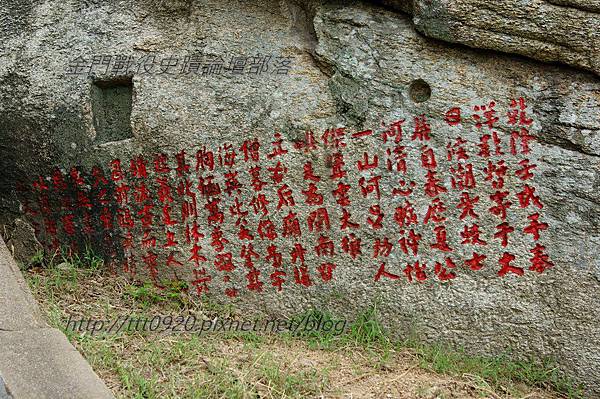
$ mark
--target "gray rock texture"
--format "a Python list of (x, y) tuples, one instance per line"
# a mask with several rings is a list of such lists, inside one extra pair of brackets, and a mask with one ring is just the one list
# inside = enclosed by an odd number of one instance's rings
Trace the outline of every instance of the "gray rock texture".
[(430, 37), (474, 47), (519, 54), (543, 61), (559, 62), (589, 70), (600, 75), (600, 3), (596, 1), (547, 0), (519, 1), (450, 0), (416, 0), (414, 4), (414, 22), (418, 31)]
[[(184, 1), (59, 2), (51, 0), (3, 8), (1, 21), (0, 88), (0, 208), (3, 222), (22, 216), (38, 230), (38, 237), (48, 250), (53, 244), (45, 218), (57, 219), (57, 242), (81, 246), (88, 239), (120, 268), (125, 260), (137, 259), (137, 270), (129, 265), (124, 271), (142, 278), (181, 278), (190, 282), (190, 290), (202, 290), (204, 280), (215, 300), (229, 301), (250, 313), (287, 316), (315, 306), (351, 317), (373, 304), (397, 335), (417, 334), (423, 340), (449, 343), (474, 353), (499, 354), (511, 351), (517, 358), (553, 356), (565, 371), (584, 383), (590, 394), (600, 394), (600, 294), (600, 146), (597, 7), (592, 2), (559, 1), (499, 2), (437, 1), (332, 4), (324, 2)], [(107, 69), (101, 58), (91, 74), (67, 75), (69, 65), (79, 56), (90, 60), (96, 55), (182, 57), (198, 52), (209, 58), (259, 54), (294, 58), (289, 74), (163, 74)], [(97, 81), (119, 83), (119, 93), (131, 92), (131, 136), (111, 133), (109, 142), (96, 130), (94, 100)], [(268, 251), (269, 241), (259, 239), (257, 226), (267, 216), (254, 212), (250, 201), (256, 194), (248, 171), (260, 165), (270, 219), (278, 228), (274, 242), (284, 257), (285, 282), (281, 291), (272, 285), (274, 269)], [(405, 204), (399, 190), (408, 189), (413, 181), (416, 192), (409, 198), (420, 221), (414, 227), (424, 238), (416, 256), (399, 242), (411, 227), (402, 228), (394, 219), (398, 208)], [(196, 267), (183, 204), (193, 197), (175, 188), (189, 178), (197, 203), (202, 265)], [(159, 153), (167, 154), (170, 172), (165, 175), (174, 192), (170, 214), (178, 224), (165, 228), (164, 200), (159, 199), (154, 160)], [(386, 169), (387, 151), (396, 148), (391, 135), (384, 144), (380, 135), (401, 119), (407, 172)], [(214, 171), (196, 170), (196, 152), (206, 147), (214, 151), (216, 163), (231, 142), (238, 151), (237, 166), (217, 166)], [(515, 229), (505, 247), (495, 233), (503, 218), (491, 211), (494, 192), (506, 190), (511, 197), (506, 222)], [(209, 196), (199, 186), (211, 173), (222, 189), (223, 224), (210, 222)], [(353, 258), (343, 249), (350, 230), (339, 228), (344, 209), (362, 226), (354, 232), (363, 240), (362, 255)], [(360, 191), (376, 170), (357, 170), (365, 152), (379, 157), (380, 193)], [(446, 190), (432, 195), (425, 192), (428, 148), (436, 155), (436, 172)], [(323, 205), (306, 205), (304, 192), (310, 184), (303, 172), (308, 161), (321, 180), (314, 184), (323, 197)], [(478, 198), (478, 220), (460, 219), (457, 209), (463, 190)], [(451, 184), (454, 171), (471, 162), (478, 185), (464, 190)], [(540, 273), (530, 269), (534, 244), (543, 245), (553, 265)], [(131, 192), (129, 205), (115, 202), (117, 187), (137, 187), (147, 181), (151, 199)], [(323, 144), (323, 132), (345, 126), (347, 146), (339, 150)], [(448, 207), (447, 221), (423, 223), (435, 197)], [(487, 246), (463, 245), (463, 228), (476, 222)], [(261, 143), (261, 161), (243, 160), (242, 142), (256, 138)], [(523, 205), (517, 195), (527, 183), (535, 188), (544, 206)], [(284, 221), (292, 210), (299, 217), (303, 235), (283, 237)], [(487, 178), (488, 162), (504, 161), (509, 171), (503, 183)], [(97, 165), (107, 178), (108, 204), (103, 205), (91, 171)], [(500, 275), (499, 259), (509, 252), (525, 273)], [(90, 208), (80, 206), (72, 219), (74, 232), (68, 232), (69, 202), (80, 204), (79, 190), (94, 198)], [(309, 220), (318, 207), (326, 208), (332, 228), (310, 228)], [(342, 206), (332, 193), (340, 182), (351, 184), (350, 204)], [(137, 178), (128, 166), (141, 155), (148, 161), (148, 178)], [(319, 256), (314, 249), (323, 234), (336, 246), (334, 256)], [(548, 226), (537, 239), (525, 231), (535, 213)], [(446, 156), (461, 138), (470, 158), (459, 162)], [(411, 139), (423, 114), (430, 127), (429, 140)], [(338, 151), (344, 155), (347, 177), (331, 179)], [(302, 271), (296, 243), (307, 249), (305, 262), (312, 284), (302, 284)], [(443, 224), (452, 253), (431, 246)], [(526, 159), (537, 166), (531, 179), (524, 182), (516, 172)], [(226, 173), (238, 172), (242, 188), (226, 193)], [(486, 255), (485, 267), (474, 271), (466, 262), (477, 251)], [(291, 189), (297, 205), (278, 204), (282, 184)], [(232, 252), (235, 270), (213, 264), (223, 252)], [(395, 247), (387, 257), (381, 248), (374, 257), (374, 243), (387, 237)], [(246, 288), (253, 270), (261, 271), (262, 292)], [(289, 170), (277, 185), (270, 176), (279, 161)], [(177, 154), (184, 150), (191, 169), (177, 174)], [(320, 143), (314, 150), (306, 151), (305, 131), (313, 131)], [(278, 132), (286, 155), (269, 158)], [(319, 269), (325, 258), (336, 265), (329, 281)], [(228, 241), (220, 252), (213, 234), (218, 224)], [(55, 168), (71, 182), (64, 191), (52, 178)], [(494, 128), (483, 123), (490, 103), (495, 101)], [(521, 127), (534, 137), (526, 152), (521, 145)], [(508, 52), (573, 65), (581, 69), (535, 61)], [(146, 227), (143, 219), (145, 205), (152, 205), (153, 223)], [(371, 224), (379, 209), (386, 215), (381, 230)], [(478, 155), (485, 135), (489, 135), (490, 156)], [(426, 281), (410, 268), (417, 261), (425, 265)], [(113, 175), (113, 160), (122, 162), (125, 178)], [(80, 186), (70, 172), (74, 165), (86, 176)], [(239, 238), (240, 225), (249, 227), (254, 240)], [(461, 108), (461, 122), (455, 125), (448, 110)], [(124, 228), (126, 207), (134, 218), (133, 228)], [(245, 205), (245, 219), (236, 214), (236, 198)], [(39, 205), (45, 191), (49, 195), (48, 213)], [(166, 231), (174, 232), (177, 244), (167, 245)], [(174, 250), (182, 266), (167, 264)], [(494, 50), (498, 52), (474, 50), (445, 41)], [(87, 211), (94, 231), (84, 233)], [(104, 227), (102, 214), (110, 215), (111, 228)], [(134, 247), (125, 244), (128, 232), (133, 233)], [(258, 257), (247, 259), (251, 242)], [(151, 267), (150, 251), (157, 256), (155, 271)], [(503, 154), (496, 153), (494, 140), (499, 139)], [(520, 97), (527, 114), (519, 118)], [(444, 274), (455, 273), (457, 278), (441, 281)], [(351, 136), (371, 128), (375, 134)]]

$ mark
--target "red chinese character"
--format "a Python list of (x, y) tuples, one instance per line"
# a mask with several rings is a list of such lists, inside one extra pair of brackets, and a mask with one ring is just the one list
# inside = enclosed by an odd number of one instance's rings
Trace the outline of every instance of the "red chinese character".
[(277, 235), (274, 223), (272, 222), (268, 219), (262, 219), (264, 220), (260, 220), (258, 225), (257, 232), (260, 238), (264, 240), (265, 239), (271, 240), (276, 239)]
[(447, 234), (445, 226), (441, 225), (434, 227), (434, 231), (436, 235), (436, 242), (430, 245), (431, 247), (439, 250), (445, 252), (452, 252), (454, 249), (450, 248), (447, 242)]
[(201, 239), (202, 239), (206, 236), (199, 231), (199, 227), (197, 223), (197, 221), (194, 221), (192, 226), (191, 229), (188, 223), (186, 226), (186, 242), (189, 243), (193, 242), (196, 243)]
[(529, 225), (525, 227), (523, 231), (527, 234), (531, 234), (536, 242), (540, 237), (540, 231), (547, 230), (549, 226), (548, 224), (543, 222), (539, 222), (540, 215), (537, 213), (528, 216), (528, 219), (531, 221)]
[(412, 267), (409, 263), (404, 270), (404, 274), (406, 275), (409, 282), (412, 282), (413, 278), (412, 275), (413, 271), (415, 272), (415, 276), (418, 282), (419, 281), (424, 281), (428, 278), (427, 277), (425, 272), (426, 264), (420, 265), (419, 261), (417, 261)]
[(226, 253), (220, 253), (216, 255), (214, 263), (215, 267), (217, 271), (228, 272), (232, 272), (235, 268), (232, 259), (232, 255), (231, 251)]
[(406, 120), (402, 119), (391, 123), (387, 129), (382, 132), (381, 136), (383, 140), (384, 144), (387, 143), (388, 139), (392, 138), (394, 139), (394, 143), (399, 144), (403, 137), (402, 125)]
[(530, 164), (528, 159), (524, 159), (519, 162), (519, 164), (523, 167), (515, 172), (515, 174), (522, 180), (527, 180), (533, 177), (535, 175), (530, 171), (536, 168), (538, 166), (535, 164)]
[(537, 245), (530, 251), (533, 255), (533, 256), (530, 260), (531, 265), (528, 269), (540, 273), (544, 272), (548, 268), (549, 268), (555, 265), (549, 260), (549, 256), (545, 253), (546, 249), (545, 247), (539, 244), (535, 244)]
[(400, 228), (414, 224), (418, 224), (418, 219), (412, 204), (408, 201), (405, 201), (404, 205), (396, 208), (394, 216), (394, 220), (396, 221)]
[(498, 270), (498, 275), (502, 277), (503, 276), (510, 272), (522, 276), (524, 272), (523, 268), (513, 266), (510, 264), (515, 258), (515, 256), (509, 253), (505, 252), (504, 253), (501, 259), (499, 259), (499, 262), (502, 267), (499, 272)]
[[(407, 169), (406, 161), (407, 155), (405, 151), (406, 147), (402, 146), (396, 146), (392, 149), (386, 149), (387, 158), (386, 162), (387, 170), (392, 171), (394, 168), (394, 161), (395, 163), (395, 168), (397, 172), (406, 173)], [(393, 159), (392, 158), (392, 153), (394, 154)]]
[(329, 238), (325, 236), (321, 235), (318, 240), (318, 244), (314, 247), (314, 249), (318, 256), (333, 256), (334, 254), (334, 245), (333, 241)]
[(267, 183), (260, 180), (260, 172), (261, 168), (260, 166), (256, 166), (249, 169), (249, 175), (250, 173), (252, 179), (251, 184), (254, 190), (258, 192), (262, 190), (263, 187), (267, 185)]
[(138, 186), (134, 187), (134, 197), (135, 201), (139, 203), (143, 203), (150, 199), (150, 193), (144, 183), (140, 183)]
[(454, 107), (449, 110), (445, 113), (445, 117), (444, 119), (447, 124), (451, 126), (455, 126), (460, 124), (461, 122), (461, 109), (458, 107)]
[(445, 205), (439, 198), (435, 198), (429, 206), (423, 222), (426, 225), (430, 220), (434, 223), (440, 223), (446, 221), (446, 217), (441, 214), (447, 210)]
[(166, 264), (166, 265), (170, 267), (174, 267), (183, 266), (183, 263), (179, 261), (175, 258), (175, 251), (171, 251), (167, 259)]
[(395, 280), (400, 278), (401, 277), (397, 275), (389, 272), (385, 270), (385, 263), (381, 263), (377, 272), (374, 278), (374, 281), (378, 281), (382, 278), (380, 277), (385, 277), (391, 279), (391, 280)]
[(328, 147), (341, 148), (346, 146), (346, 143), (343, 141), (346, 133), (345, 128), (341, 127), (343, 128), (327, 129), (322, 136), (323, 144)]
[(118, 181), (123, 179), (124, 177), (121, 166), (121, 162), (119, 159), (115, 159), (110, 162), (111, 172), (111, 179), (114, 181)]
[[(419, 242), (422, 239), (422, 235), (417, 233), (411, 228), (408, 232), (408, 237), (402, 237), (397, 241), (400, 245), (401, 249), (405, 254), (409, 254), (409, 247), (413, 254), (413, 255), (417, 255)], [(401, 235), (405, 235), (406, 233), (403, 229), (400, 232)]]
[(164, 204), (164, 203), (168, 203), (173, 202), (173, 198), (171, 193), (172, 191), (171, 187), (170, 187), (166, 178), (156, 178), (156, 181), (159, 185), (157, 192), (158, 197), (160, 202)]
[(458, 164), (458, 168), (450, 167), (450, 172), (452, 173), (451, 182), (452, 188), (462, 190), (471, 189), (476, 187), (476, 183), (473, 172), (473, 167), (470, 163), (463, 166), (463, 164)]
[(465, 265), (469, 267), (470, 269), (475, 271), (480, 270), (483, 266), (483, 262), (486, 258), (486, 256), (485, 255), (481, 255), (474, 252), (473, 251), (472, 258), (465, 261)]
[(275, 139), (276, 140), (272, 142), (272, 145), (273, 149), (271, 153), (266, 156), (270, 159), (271, 159), (275, 157), (278, 157), (287, 153), (288, 153), (288, 150), (283, 149), (282, 145), (283, 141), (282, 137), (280, 133), (275, 133), (274, 135)]
[(254, 267), (254, 263), (253, 258), (258, 259), (259, 259), (259, 255), (254, 250), (253, 245), (254, 244), (250, 243), (247, 245), (242, 245), (241, 251), (240, 253), (240, 257), (245, 260), (244, 265), (245, 266), (249, 268), (253, 268)]
[(312, 284), (310, 277), (309, 272), (307, 267), (303, 265), (303, 266), (298, 267), (294, 267), (294, 272), (295, 282), (306, 287), (310, 287)]
[(70, 176), (72, 180), (76, 185), (81, 186), (85, 185), (85, 181), (81, 175), (81, 173), (76, 167), (72, 167), (70, 171)]
[(513, 125), (516, 124), (527, 126), (531, 125), (533, 123), (533, 119), (527, 118), (525, 101), (521, 96), (518, 100), (512, 99), (510, 106), (511, 110), (508, 111), (508, 123)]
[(247, 288), (252, 291), (254, 291), (261, 292), (263, 288), (264, 283), (259, 280), (260, 275), (260, 271), (254, 268), (253, 268), (246, 274), (246, 278), (248, 281)]
[(343, 158), (343, 154), (338, 152), (332, 155), (331, 167), (332, 171), (330, 177), (332, 180), (337, 179), (339, 179), (346, 176), (348, 174), (347, 173), (343, 168), (345, 164)]
[(428, 170), (432, 171), (436, 169), (437, 165), (435, 155), (433, 151), (430, 147), (426, 146), (423, 146), (421, 150), (422, 150), (421, 155), (421, 162), (422, 166)]
[(363, 152), (363, 159), (358, 161), (357, 162), (357, 168), (359, 171), (363, 171), (371, 169), (377, 168), (379, 164), (379, 159), (377, 155), (372, 156), (372, 161), (369, 161), (369, 155), (367, 152)]
[(61, 221), (63, 225), (63, 229), (67, 235), (73, 235), (75, 234), (74, 215), (72, 214), (67, 214), (61, 217)]
[(155, 248), (156, 246), (156, 237), (152, 236), (151, 235), (151, 231), (147, 230), (143, 233), (142, 241), (141, 239), (141, 244), (143, 248)]
[(494, 108), (496, 104), (493, 100), (487, 105), (478, 105), (473, 108), (475, 112), (482, 112), (483, 116), (476, 114), (472, 116), (476, 123), (476, 128), (481, 129), (483, 125), (487, 125), (490, 130), (493, 128), (495, 123), (499, 121), (499, 118), (495, 116), (496, 112)]
[(196, 288), (196, 292), (199, 297), (203, 293), (208, 293), (209, 291), (208, 283), (212, 280), (212, 277), (205, 272), (207, 271), (203, 268), (199, 270), (195, 269), (193, 271), (194, 278), (191, 283)]
[(319, 182), (320, 181), (320, 177), (319, 177), (314, 174), (313, 167), (311, 162), (308, 162), (304, 164), (304, 180), (310, 180), (315, 182)]
[(251, 159), (254, 162), (258, 162), (260, 157), (259, 151), (260, 145), (256, 138), (252, 140), (245, 140), (240, 148), (244, 155), (244, 161), (247, 162)]
[(147, 161), (141, 156), (136, 157), (138, 158), (132, 159), (130, 161), (130, 171), (132, 176), (138, 178), (146, 178), (147, 176)]
[(266, 261), (271, 263), (274, 268), (281, 268), (283, 264), (283, 258), (277, 247), (274, 245), (270, 245), (267, 249), (268, 254), (265, 258)]
[(285, 184), (279, 188), (277, 192), (279, 199), (278, 206), (277, 204), (277, 209), (281, 209), (284, 206), (292, 207), (295, 206), (295, 202), (292, 193), (292, 191), (287, 184)]
[(157, 154), (153, 162), (154, 162), (154, 169), (156, 173), (160, 173), (161, 174), (165, 173), (169, 173), (170, 170), (168, 166), (168, 160), (167, 155), (163, 154)]
[(283, 224), (282, 233), (283, 237), (291, 237), (289, 236), (300, 237), (301, 233), (299, 222), (297, 218), (297, 214), (290, 211), (287, 216), (283, 220)]
[(219, 149), (219, 163), (221, 166), (232, 167), (235, 165), (235, 159), (237, 155), (233, 146), (231, 143), (224, 143)]
[(271, 179), (272, 179), (274, 183), (278, 183), (282, 182), (283, 179), (288, 171), (288, 169), (278, 161), (275, 167), (271, 167), (267, 168), (272, 174)]
[(219, 184), (213, 182), (214, 176), (210, 175), (212, 176), (199, 177), (199, 181), (198, 188), (202, 196), (207, 197), (213, 197), (221, 195), (221, 190)]
[(178, 153), (175, 155), (177, 163), (176, 171), (178, 176), (182, 176), (185, 174), (189, 173), (190, 166), (186, 163), (185, 156), (185, 152), (183, 149), (182, 151)]
[(317, 269), (317, 270), (320, 274), (323, 281), (326, 282), (332, 280), (332, 274), (335, 269), (336, 269), (336, 265), (330, 262), (325, 262), (320, 265)]
[(455, 157), (457, 161), (470, 159), (469, 158), (465, 149), (463, 145), (468, 142), (461, 137), (458, 137), (453, 144), (448, 143), (447, 148), (447, 160), (452, 161)]
[(176, 246), (179, 244), (178, 241), (175, 240), (175, 232), (172, 232), (168, 230), (167, 229), (166, 234), (167, 242), (162, 246), (166, 248)]
[(224, 190), (230, 197), (234, 191), (238, 193), (238, 195), (241, 191), (242, 186), (237, 178), (238, 172), (229, 172), (224, 174), (225, 182), (225, 188)]
[(119, 226), (123, 228), (132, 229), (134, 226), (134, 222), (129, 209), (127, 208), (119, 208), (117, 211), (117, 219)]
[(263, 216), (265, 216), (269, 213), (267, 207), (269, 203), (269, 202), (264, 194), (259, 194), (251, 200), (250, 205), (253, 207), (255, 215), (259, 213), (260, 212), (262, 212)]
[(493, 214), (499, 216), (503, 220), (505, 220), (507, 216), (507, 209), (513, 204), (509, 201), (504, 201), (504, 199), (510, 194), (506, 191), (503, 192), (497, 191), (493, 194), (489, 196), (491, 200), (496, 203), (496, 206), (489, 207), (489, 211)]
[(350, 201), (348, 194), (349, 190), (351, 186), (340, 182), (338, 184), (336, 189), (332, 191), (337, 203), (341, 206), (349, 206), (351, 202)]
[(214, 155), (212, 151), (206, 149), (206, 146), (202, 146), (204, 147), (196, 152), (196, 164), (195, 169), (198, 173), (199, 169), (213, 171), (215, 166)]
[(370, 225), (372, 229), (380, 229), (383, 227), (382, 222), (384, 215), (379, 205), (372, 205), (369, 209), (369, 213), (377, 218), (373, 219), (370, 216), (367, 220), (368, 224)]
[(322, 205), (323, 203), (323, 196), (317, 192), (318, 188), (317, 187), (314, 183), (310, 183), (308, 189), (301, 192), (306, 196), (305, 203), (308, 205)]
[(224, 214), (220, 211), (219, 207), (220, 199), (214, 199), (214, 200), (207, 202), (204, 207), (209, 213), (207, 220), (209, 224), (222, 224), (224, 220)]
[(225, 249), (225, 245), (229, 243), (229, 239), (228, 241), (224, 236), (223, 238), (223, 232), (218, 225), (213, 230), (211, 234), (211, 243), (210, 245), (214, 248), (216, 252), (221, 252)]
[(495, 164), (488, 160), (488, 165), (483, 169), (486, 174), (485, 181), (492, 181), (492, 187), (495, 189), (499, 189), (503, 188), (504, 184), (504, 178), (508, 169), (505, 164), (504, 160), (500, 160)]
[(275, 270), (270, 276), (271, 281), (271, 285), (278, 288), (277, 289), (278, 291), (282, 291), (282, 286), (285, 282), (286, 280), (282, 277), (286, 277), (288, 275), (282, 270)]
[[(58, 191), (63, 191), (67, 189), (67, 185), (64, 179), (64, 176), (59, 168), (55, 168), (52, 175), (52, 180), (54, 189)], [(102, 176), (102, 179), (104, 179), (105, 184), (107, 183), (106, 179)], [(94, 167), (98, 170), (99, 170), (101, 174), (102, 172), (98, 167)], [(96, 187), (96, 185), (93, 186)]]
[(361, 239), (357, 237), (352, 233), (348, 235), (343, 237), (341, 242), (341, 246), (343, 251), (348, 254), (354, 259), (362, 254), (361, 249)]
[(494, 234), (494, 238), (498, 238), (501, 239), (501, 245), (505, 248), (508, 244), (508, 234), (513, 232), (514, 230), (515, 229), (506, 222), (504, 222), (499, 225), (495, 227), (498, 231)]
[[(456, 274), (452, 271), (448, 271), (448, 269), (438, 262), (436, 262), (434, 268), (434, 272), (438, 277), (440, 281), (447, 281), (456, 278)], [(445, 261), (447, 268), (455, 268), (456, 266), (451, 258), (446, 258)]]
[(94, 181), (93, 186), (95, 188), (102, 184), (103, 185), (107, 185), (109, 181), (105, 178), (104, 173), (100, 167), (96, 166), (95, 165), (92, 169), (92, 176), (94, 177)]
[(151, 212), (154, 207), (154, 205), (150, 204), (145, 204), (143, 208), (137, 212), (143, 227), (147, 228), (152, 227), (153, 219), (153, 215)]
[(309, 229), (310, 232), (315, 231), (319, 232), (325, 229), (330, 230), (330, 222), (328, 213), (326, 208), (322, 207), (310, 213), (307, 220)]
[(399, 180), (400, 187), (396, 187), (392, 189), (392, 192), (393, 196), (403, 196), (405, 197), (411, 195), (414, 190), (414, 186), (415, 188), (416, 184), (413, 180), (409, 183), (408, 183), (404, 180)]
[(291, 252), (290, 254), (291, 258), (291, 264), (296, 264), (299, 260), (301, 264), (305, 264), (305, 257), (306, 251), (302, 246), (301, 244), (297, 243), (295, 243), (294, 247)]
[(101, 212), (100, 219), (102, 221), (103, 227), (106, 230), (111, 230), (112, 228), (112, 215), (110, 212), (109, 208), (105, 207), (104, 207)]
[(389, 256), (393, 248), (393, 244), (389, 241), (387, 237), (383, 237), (385, 238), (383, 240), (379, 239), (376, 239), (374, 243), (373, 251), (373, 258), (376, 258), (380, 256), (387, 257)]
[(350, 221), (351, 215), (349, 212), (346, 208), (342, 208), (342, 215), (340, 219), (341, 225), (340, 229), (342, 230), (351, 228), (352, 229), (360, 228), (360, 224)]
[(518, 131), (512, 131), (511, 134), (510, 144), (511, 148), (511, 154), (515, 155), (518, 154), (517, 146), (517, 142), (520, 142), (521, 148), (521, 154), (528, 154), (531, 152), (529, 146), (529, 142), (535, 139), (535, 137), (529, 134), (529, 132), (526, 128), (522, 128)]
[(447, 192), (447, 189), (443, 186), (439, 184), (442, 181), (436, 177), (436, 172), (432, 170), (429, 170), (426, 177), (427, 181), (424, 186), (424, 190), (428, 196), (433, 197), (437, 197), (440, 193)]
[(426, 119), (425, 114), (414, 118), (415, 127), (411, 139), (412, 140), (426, 141), (430, 140), (429, 134), (431, 130), (430, 126)]
[(367, 198), (369, 193), (375, 192), (377, 200), (381, 198), (380, 194), (379, 183), (381, 176), (374, 176), (367, 181), (363, 176), (359, 180), (359, 184), (363, 197)]
[(480, 234), (479, 227), (476, 223), (470, 227), (465, 225), (461, 236), (464, 240), (460, 243), (462, 244), (485, 245), (488, 243), (480, 239)]
[(523, 191), (517, 194), (521, 208), (526, 208), (531, 202), (540, 209), (544, 207), (540, 200), (539, 196), (535, 196), (535, 188), (525, 184)]

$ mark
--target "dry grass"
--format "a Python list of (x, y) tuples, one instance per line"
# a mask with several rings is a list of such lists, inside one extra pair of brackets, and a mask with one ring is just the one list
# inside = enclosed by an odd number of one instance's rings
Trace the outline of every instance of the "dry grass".
[(147, 285), (137, 286), (118, 276), (103, 272), (101, 267), (82, 268), (67, 262), (56, 266), (29, 269), (25, 275), (50, 324), (63, 330), (117, 397), (124, 398), (294, 398), (298, 397), (357, 398), (559, 398), (558, 394), (510, 381), (500, 384), (491, 384), (476, 374), (463, 374), (458, 368), (453, 375), (435, 373), (427, 369), (436, 369), (423, 364), (425, 358), (420, 351), (395, 345), (362, 345), (356, 337), (334, 344), (321, 338), (311, 340), (284, 335), (258, 335), (251, 333), (197, 335), (182, 333), (127, 332), (116, 334), (92, 334), (65, 330), (65, 322), (69, 316), (76, 318), (112, 319), (134, 315), (195, 315), (199, 320), (216, 317), (239, 317), (235, 309), (199, 301), (174, 289), (161, 292)]

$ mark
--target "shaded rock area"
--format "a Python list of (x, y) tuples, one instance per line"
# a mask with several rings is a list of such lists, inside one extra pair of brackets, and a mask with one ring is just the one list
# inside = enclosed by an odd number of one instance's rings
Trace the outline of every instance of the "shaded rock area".
[[(600, 111), (598, 4), (588, 1), (563, 0), (518, 2), (448, 1), (315, 2), (299, 1), (125, 1), (46, 1), (35, 2), (25, 11), (11, 7), (0, 10), (0, 222), (10, 224), (18, 217), (27, 220), (48, 252), (59, 244), (77, 246), (89, 240), (118, 267), (135, 256), (137, 269), (128, 264), (123, 270), (142, 278), (180, 278), (189, 281), (191, 290), (210, 282), (210, 295), (249, 311), (287, 316), (312, 307), (327, 308), (349, 317), (374, 304), (398, 335), (416, 334), (424, 340), (449, 343), (473, 353), (500, 354), (511, 350), (514, 357), (555, 357), (566, 372), (583, 382), (591, 393), (600, 394), (600, 290)], [(257, 238), (261, 215), (252, 211), (254, 193), (248, 167), (261, 166), (271, 220), (277, 224), (277, 244), (285, 256), (286, 283), (281, 291), (275, 288), (266, 240), (247, 240), (237, 232), (246, 225)], [(223, 57), (230, 70), (221, 74), (152, 72), (117, 67), (103, 55), (165, 58), (176, 54), (182, 62), (192, 53), (213, 60)], [(478, 185), (464, 190), (478, 199), (476, 224), (488, 246), (462, 245), (467, 220), (456, 214), (463, 188), (451, 182), (458, 165), (448, 152), (463, 141)], [(237, 267), (213, 264), (220, 254), (213, 238), (217, 225), (208, 220), (211, 197), (202, 181), (212, 173), (222, 188), (223, 231)], [(401, 238), (413, 227), (399, 226), (397, 216), (404, 200), (399, 193), (412, 187), (421, 191), (409, 198), (418, 214), (424, 238), (418, 255), (402, 250)], [(288, 73), (235, 73), (230, 58), (260, 54), (293, 60)], [(322, 195), (332, 227), (325, 231), (308, 220), (316, 209), (306, 206), (303, 193), (311, 181)], [(229, 142), (235, 144), (241, 167), (222, 166), (225, 172), (200, 167), (200, 150), (211, 147), (217, 164)], [(431, 239), (441, 239), (442, 224), (423, 222), (432, 201), (444, 202), (449, 210), (444, 226), (452, 254), (431, 246)], [(349, 231), (338, 228), (345, 210), (364, 225), (356, 232), (366, 245), (356, 258), (347, 255)], [(312, 131), (322, 143), (324, 131), (337, 132), (343, 125), (351, 138), (343, 149), (322, 145), (308, 152), (306, 131)], [(313, 250), (324, 234), (336, 244), (332, 279)], [(374, 172), (356, 168), (366, 152), (380, 160), (380, 190), (361, 188)], [(119, 105), (110, 118), (130, 118), (131, 131), (97, 122), (99, 111), (117, 97)], [(159, 154), (168, 155), (173, 201), (164, 193), (159, 200)], [(303, 236), (283, 237), (281, 224), (293, 210), (302, 221)], [(406, 152), (406, 172), (386, 169), (387, 149)], [(187, 200), (196, 195), (201, 235), (181, 221), (190, 211)], [(260, 142), (261, 161), (243, 160), (243, 142), (256, 139)], [(539, 243), (548, 254), (552, 267), (531, 266), (532, 248)], [(428, 172), (436, 170), (446, 190), (423, 192)], [(510, 192), (508, 217), (494, 207), (494, 193)], [(68, 73), (77, 57), (96, 61), (89, 73)], [(522, 273), (498, 274), (506, 253), (513, 256)], [(338, 152), (345, 156), (348, 175), (337, 181), (332, 178)], [(510, 168), (504, 182), (489, 177), (490, 161)], [(505, 246), (494, 234), (504, 221), (516, 229)], [(242, 188), (227, 194), (225, 173), (238, 172)], [(345, 182), (352, 184), (348, 205), (330, 194)], [(269, 175), (279, 159), (289, 169), (279, 185)], [(490, 261), (481, 270), (466, 263), (476, 249)], [(263, 291), (245, 288), (255, 269), (262, 272)], [(540, 206), (517, 196), (524, 185), (534, 187)], [(292, 191), (298, 205), (280, 204), (284, 182)], [(393, 122), (402, 120), (402, 151), (395, 147)], [(548, 225), (540, 234), (521, 234), (534, 220)], [(372, 248), (386, 236), (395, 245), (392, 254)], [(380, 229), (366, 223), (381, 210), (387, 223)], [(534, 177), (518, 176), (516, 168), (535, 163)], [(170, 254), (181, 249), (181, 267), (166, 266)], [(279, 139), (288, 153), (267, 157)], [(425, 283), (414, 266), (415, 260), (427, 264)], [(147, 159), (148, 178), (135, 165), (140, 156)], [(300, 262), (312, 273), (311, 284), (301, 278)], [(322, 180), (306, 179), (307, 161)], [(126, 182), (131, 189), (127, 205), (119, 195)], [(153, 197), (147, 200), (138, 188), (146, 181)], [(248, 214), (241, 218), (234, 198), (244, 203)], [(296, 244), (310, 251), (303, 260), (296, 251)], [(169, 242), (165, 230), (173, 232), (178, 243)], [(493, 154), (483, 156), (486, 139)], [(528, 147), (521, 140), (531, 134), (534, 138)], [(205, 260), (193, 249), (200, 242)], [(115, 160), (123, 167), (125, 178), (117, 172)], [(134, 248), (126, 237), (130, 232), (136, 241)], [(177, 155), (184, 151), (190, 168)], [(424, 116), (431, 131), (423, 133)], [(70, 181), (62, 189), (61, 176)]]

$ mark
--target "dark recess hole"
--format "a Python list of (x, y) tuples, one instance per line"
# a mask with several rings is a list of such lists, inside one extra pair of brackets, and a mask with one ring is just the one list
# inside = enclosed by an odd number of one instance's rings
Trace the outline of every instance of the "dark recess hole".
[(421, 103), (427, 101), (431, 96), (431, 88), (427, 82), (421, 79), (418, 79), (411, 82), (409, 86), (409, 95), (412, 100), (416, 103)]
[(96, 143), (103, 143), (122, 140), (133, 137), (130, 120), (132, 107), (133, 84), (132, 79), (127, 77), (109, 80), (102, 80), (94, 81), (91, 88), (91, 94), (93, 121), (96, 132)]

